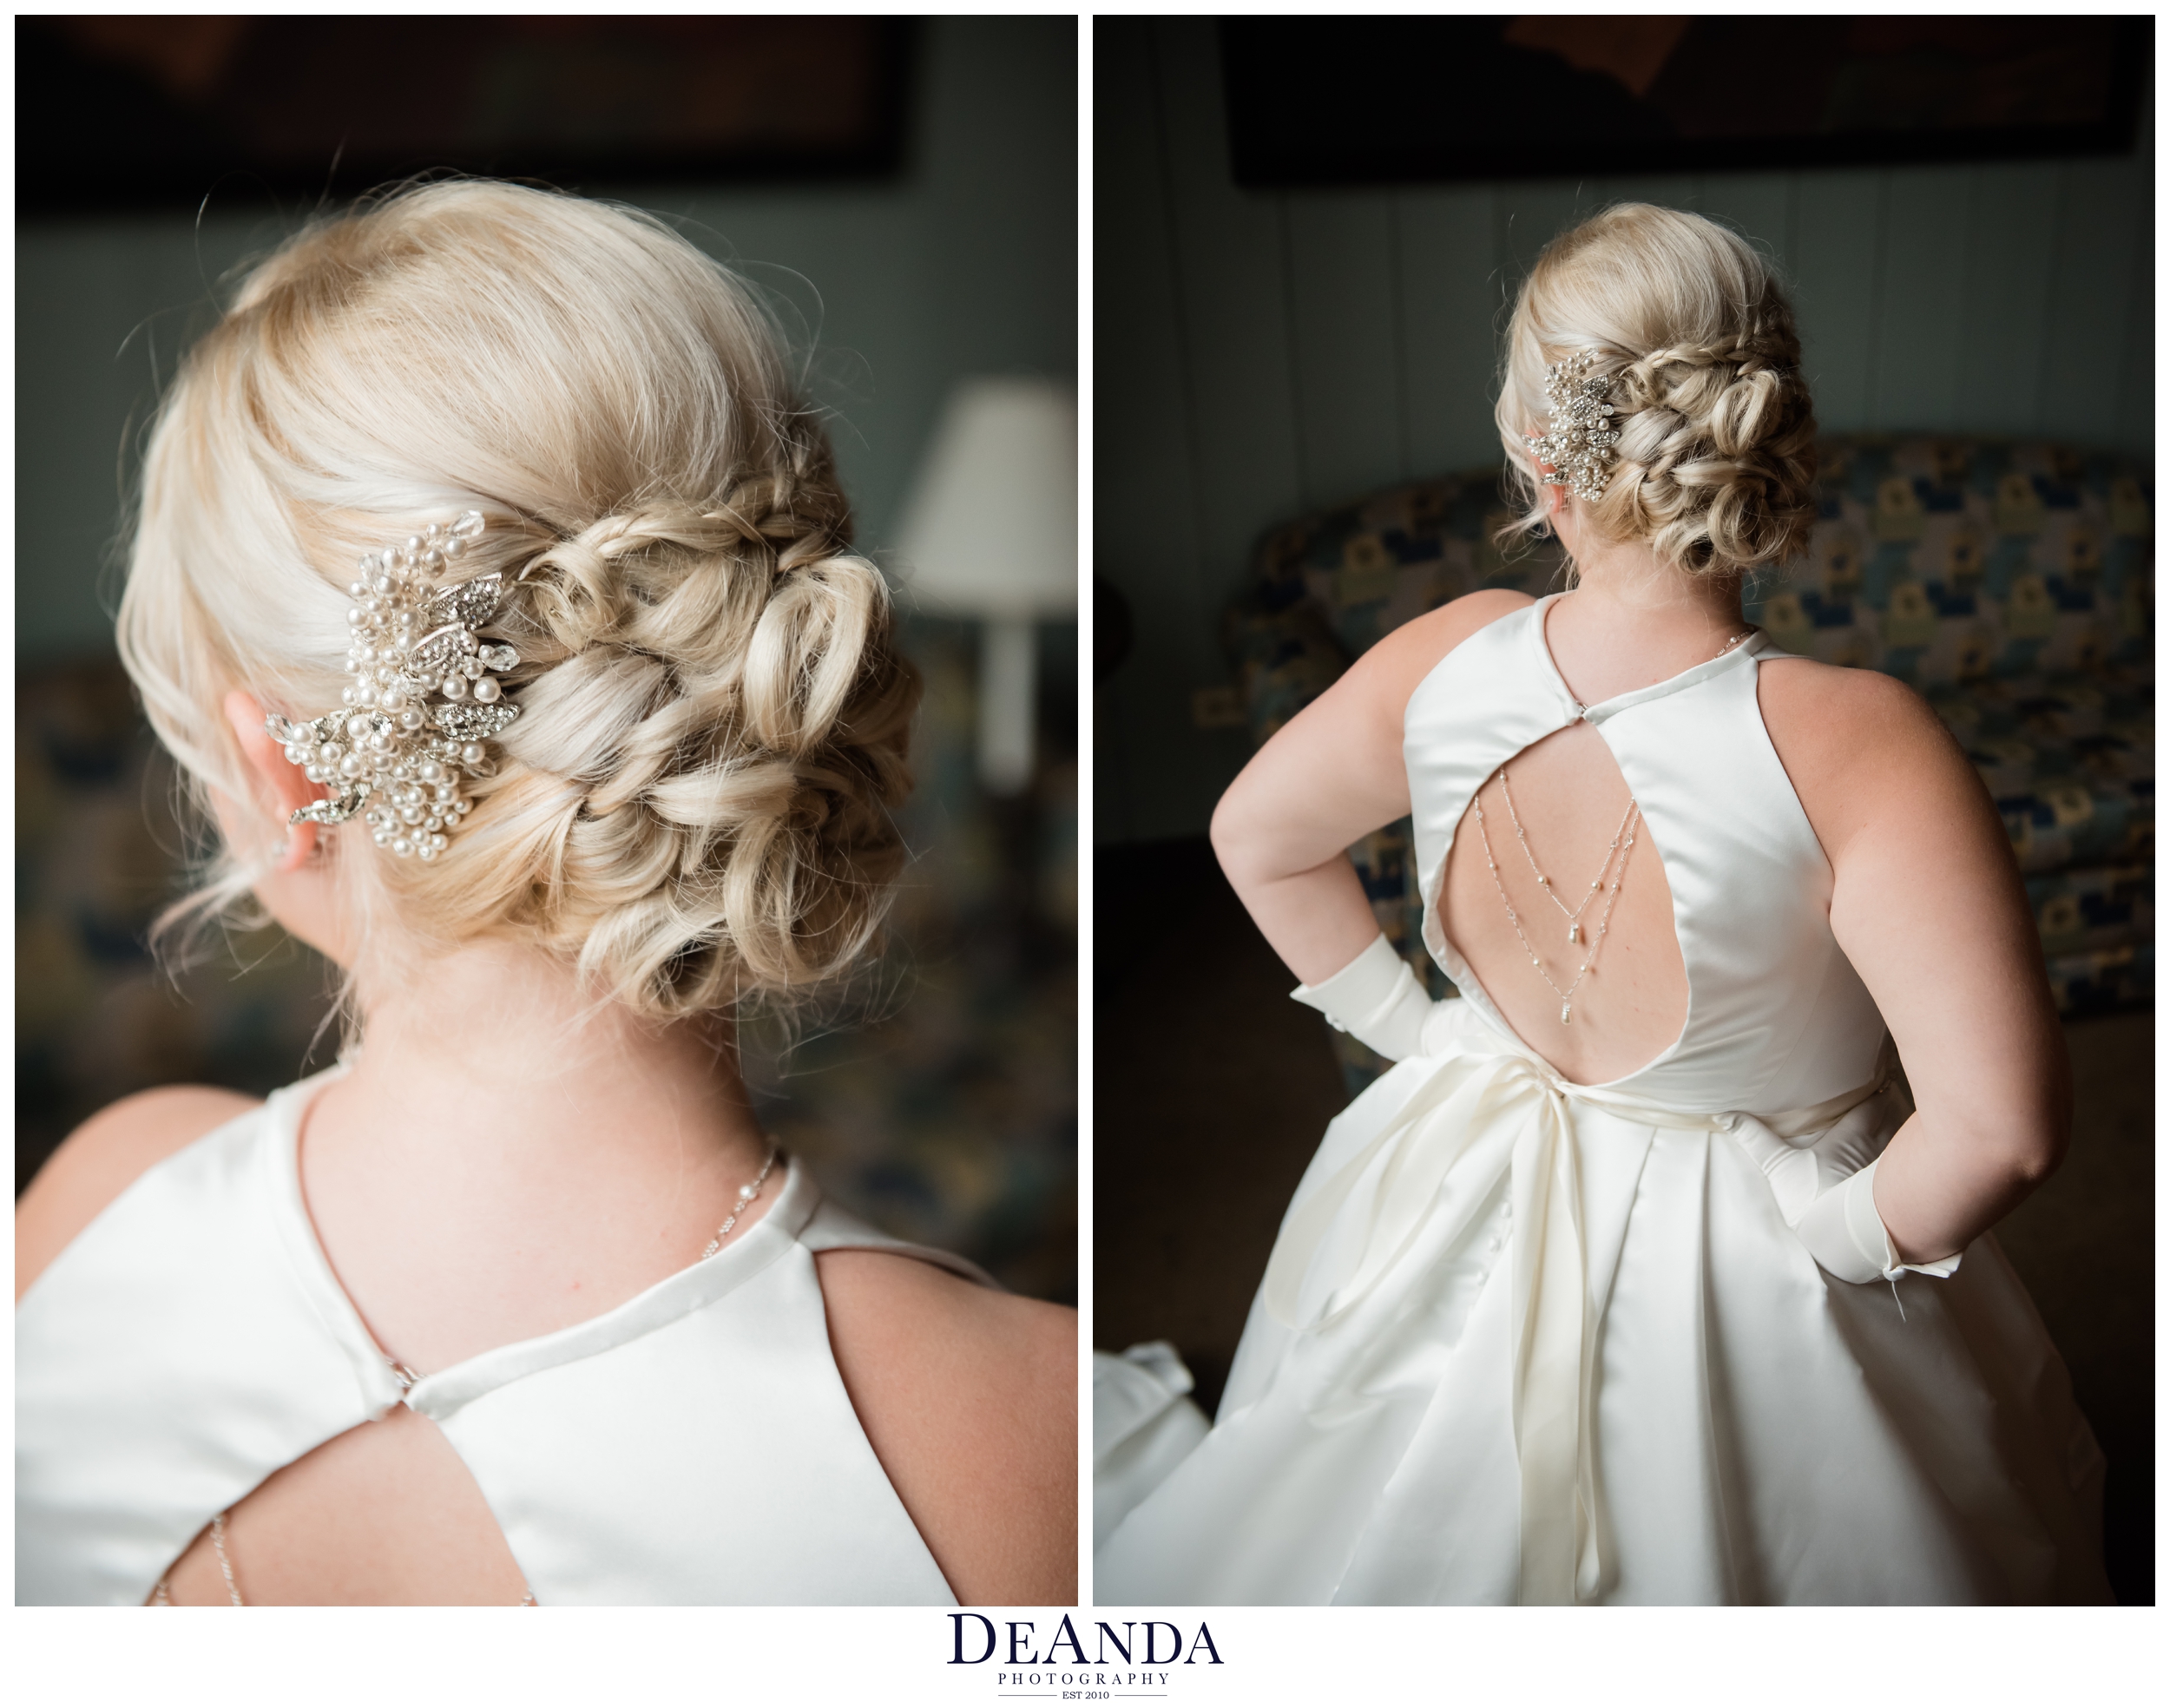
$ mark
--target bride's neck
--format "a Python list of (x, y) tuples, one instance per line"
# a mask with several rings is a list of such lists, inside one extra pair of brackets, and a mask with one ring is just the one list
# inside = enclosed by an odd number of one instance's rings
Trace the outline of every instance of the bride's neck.
[(1647, 546), (1591, 542), (1575, 557), (1578, 580), (1574, 596), (1581, 619), (1595, 621), (1622, 638), (1696, 640), (1721, 628), (1728, 638), (1741, 628), (1740, 588), (1737, 578), (1691, 575), (1660, 564)]
[(385, 1140), (398, 1129), (434, 1153), (514, 1153), (527, 1166), (606, 1160), (613, 1168), (636, 1165), (644, 1148), (675, 1168), (694, 1153), (751, 1158), (766, 1148), (738, 1070), (734, 1034), (726, 1021), (660, 1025), (584, 987), (575, 970), (555, 956), (513, 944), (483, 942), (396, 966), (385, 959), (364, 967), (359, 980), (362, 1044), (338, 1091), (345, 1115)]
[(1744, 630), (1738, 579), (1693, 576), (1660, 565), (1645, 545), (1584, 541), (1587, 550), (1575, 553), (1578, 586), (1549, 610), (1546, 636), (1553, 658), (1573, 693), (1592, 705), (1621, 693), (1660, 682), (1715, 655)]

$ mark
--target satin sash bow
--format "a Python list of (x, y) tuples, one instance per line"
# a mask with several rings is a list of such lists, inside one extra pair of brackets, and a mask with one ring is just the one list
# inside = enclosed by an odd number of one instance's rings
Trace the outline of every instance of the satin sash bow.
[[(1408, 1253), (1454, 1163), (1491, 1134), (1506, 1133), (1510, 1146), (1512, 1407), (1522, 1482), (1521, 1601), (1526, 1605), (1585, 1602), (1595, 1597), (1601, 1578), (1593, 1420), (1595, 1311), (1588, 1289), (1575, 1124), (1577, 1110), (1594, 1107), (1641, 1126), (1693, 1131), (1735, 1132), (1744, 1119), (1730, 1113), (1684, 1114), (1626, 1094), (1573, 1085), (1526, 1049), (1457, 1035), (1393, 1118), (1351, 1159), (1291, 1209), (1269, 1260), (1262, 1292), (1268, 1312), (1286, 1326), (1318, 1333), (1345, 1319)], [(1321, 1246), (1380, 1159), (1350, 1274), (1323, 1293), (1305, 1322), (1300, 1298)], [(1874, 1084), (1827, 1103), (1757, 1123), (1792, 1138), (1810, 1122), (1825, 1126), (1877, 1089)]]

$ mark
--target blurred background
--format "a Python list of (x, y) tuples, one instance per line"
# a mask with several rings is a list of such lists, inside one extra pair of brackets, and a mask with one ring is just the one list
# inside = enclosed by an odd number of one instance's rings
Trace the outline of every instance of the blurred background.
[[(767, 1121), (844, 1204), (895, 1232), (970, 1254), (1019, 1291), (1075, 1298), (1076, 661), (1075, 507), (1076, 24), (1066, 18), (81, 18), (17, 21), (16, 463), (18, 1190), (71, 1127), (111, 1100), (149, 1085), (199, 1080), (261, 1093), (330, 1061), (325, 967), (275, 933), (243, 934), (174, 979), (151, 962), (145, 929), (181, 881), (171, 772), (147, 737), (111, 647), (118, 532), (135, 438), (190, 336), (214, 319), (224, 279), (316, 208), (412, 173), (448, 168), (537, 180), (654, 210), (753, 281), (775, 305), (830, 424), (861, 546), (904, 582), (906, 643), (927, 680), (906, 831), (913, 851), (887, 961), (850, 1008), (799, 1032), (750, 1035), (748, 1068)], [(983, 503), (983, 531), (957, 520)]]
[[(1212, 1411), (1284, 1209), (1328, 1121), (1381, 1064), (1286, 996), (1292, 983), (1223, 883), (1204, 834), (1217, 798), (1258, 745), (1397, 623), (1477, 587), (1554, 588), (1556, 553), (1503, 560), (1489, 535), (1503, 512), (1493, 404), (1498, 345), (1520, 280), (1544, 242), (1608, 202), (1637, 200), (1704, 213), (1746, 234), (1790, 279), (1823, 437), (1820, 518), (1809, 556), (1748, 589), (1748, 614), (1792, 651), (1900, 675), (1922, 691), (1969, 752), (2002, 813), (2029, 889), (2080, 1087), (2075, 1140), (2062, 1169), (1997, 1231), (2048, 1321), (2109, 1460), (2108, 1564), (2121, 1600), (2154, 1599), (2153, 21), (2144, 18), (1816, 17), (1100, 18), (1095, 24), (1095, 1028), (1100, 1178), (1155, 1182), (1095, 1229), (1096, 1342), (1174, 1341)], [(1384, 931), (1422, 963), (1405, 823), (1351, 850)]]

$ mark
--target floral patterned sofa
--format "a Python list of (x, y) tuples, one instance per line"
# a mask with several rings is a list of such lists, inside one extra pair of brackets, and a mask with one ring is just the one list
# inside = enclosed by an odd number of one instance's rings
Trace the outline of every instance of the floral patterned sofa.
[[(1788, 650), (1835, 664), (1884, 670), (1919, 688), (1969, 753), (2002, 814), (2034, 906), (2054, 994), (2067, 1015), (2151, 1002), (2153, 969), (2152, 471), (2144, 462), (2038, 441), (1849, 436), (1825, 437), (1819, 449), (1820, 516), (1805, 555), (1755, 580), (1743, 594), (1746, 614)], [(1262, 743), (1381, 635), (1414, 616), (1476, 588), (1509, 586), (1536, 595), (1560, 586), (1561, 555), (1552, 542), (1508, 560), (1490, 540), (1504, 513), (1497, 466), (1405, 485), (1272, 529), (1259, 544), (1255, 579), (1228, 615), (1227, 632), (1254, 739)], [(1422, 951), (1410, 828), (1406, 819), (1367, 838), (1351, 851), (1383, 929), (1442, 995), (1449, 988)], [(1353, 1089), (1384, 1065), (1359, 1043), (1333, 1033)]]

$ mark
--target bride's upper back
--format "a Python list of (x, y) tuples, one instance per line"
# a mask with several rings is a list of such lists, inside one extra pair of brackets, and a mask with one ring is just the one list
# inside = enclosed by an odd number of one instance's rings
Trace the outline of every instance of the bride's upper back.
[(1418, 686), (1408, 704), (1404, 740), (1427, 941), (1469, 1001), (1495, 1016), (1572, 1080), (1601, 1084), (1632, 1077), (1636, 1093), (1683, 1109), (1771, 1111), (1807, 1106), (1863, 1084), (1873, 1071), (1884, 1025), (1831, 930), (1831, 866), (1766, 722), (1760, 681), (1775, 650), (1759, 634), (1739, 638), (1659, 680), (1584, 703), (1544, 645), (1549, 600), (1494, 621), (1457, 646)]
[[(151, 720), (221, 832), (205, 907), (253, 891), (285, 925), (346, 968), (364, 1037), (348, 1074), (217, 1144), (201, 1108), (153, 1098), (66, 1146), (22, 1211), (36, 1253), (201, 1187), (268, 1266), (228, 1290), (233, 1303), (300, 1290), (289, 1328), (365, 1365), (358, 1393), (281, 1415), (345, 1420), (345, 1434), (211, 1437), (254, 1414), (190, 1394), (168, 1416), (217, 1475), (155, 1494), (185, 1518), (214, 1484), (231, 1498), (298, 1452), (234, 1516), (260, 1587), (323, 1586), (295, 1564), (334, 1527), (339, 1560), (366, 1561), (371, 1515), (414, 1522), (448, 1487), (429, 1430), (359, 1422), (382, 1411), (385, 1357), (430, 1375), (499, 1367), (512, 1350), (587, 1335), (582, 1358), (661, 1357), (672, 1300), (697, 1313), (714, 1343), (676, 1366), (698, 1388), (730, 1376), (804, 1402), (766, 1437), (838, 1465), (905, 1508), (958, 1593), (1007, 1600), (1067, 1595), (1044, 1572), (988, 1575), (1033, 1553), (959, 1477), (998, 1468), (1062, 1556), (1043, 1498), (1072, 1454), (1023, 1433), (983, 1442), (968, 1398), (945, 1410), (924, 1388), (950, 1346), (966, 1361), (940, 1378), (960, 1396), (1007, 1362), (1071, 1369), (1062, 1314), (959, 1284), (904, 1257), (849, 1251), (788, 1164), (755, 1195), (764, 1147), (735, 1075), (729, 1022), (744, 1007), (792, 1003), (848, 973), (878, 933), (904, 853), (896, 825), (917, 678), (898, 651), (884, 579), (850, 548), (850, 518), (819, 425), (788, 385), (781, 343), (746, 288), (648, 215), (503, 185), (458, 181), (406, 192), (306, 228), (256, 268), (176, 377), (151, 437), (119, 639)], [(703, 1243), (736, 1216), (732, 1236), (794, 1252), (796, 1315), (732, 1317), (700, 1271)], [(75, 1245), (35, 1288), (41, 1343), (99, 1358), (65, 1324), (129, 1242)], [(514, 1521), (491, 1490), (452, 1586), (490, 1600)], [(65, 1530), (69, 1430), (57, 1397), (34, 1483)], [(158, 1342), (160, 1312), (218, 1308), (216, 1287), (142, 1295), (138, 1328)], [(364, 1594), (397, 1593), (439, 1538), (417, 1530)], [(664, 1500), (608, 1521), (663, 1522), (673, 1467), (653, 1454), (635, 1469)], [(728, 1538), (691, 1537), (689, 1560), (722, 1558)], [(90, 1398), (48, 1370), (36, 1391)], [(227, 1149), (273, 1160), (221, 1172)]]
[(1634, 205), (1609, 209), (1555, 239), (1524, 281), (1510, 328), (1496, 418), (1523, 507), (1509, 535), (1550, 526), (1566, 543), (1581, 579), (1576, 594), (1502, 615), (1500, 595), (1449, 608), (1410, 640), (1405, 740), (1428, 940), (1467, 993), (1571, 1078), (1592, 1084), (1636, 1075), (1639, 1087), (1713, 1107), (1746, 1107), (1849, 1072), (1879, 1027), (1859, 985), (1831, 994), (1830, 864), (1766, 729), (1759, 687), (1768, 646), (1739, 621), (1740, 577), (1797, 554), (1812, 522), (1813, 420), (1790, 306), (1765, 259), (1734, 233), (1693, 214)]

